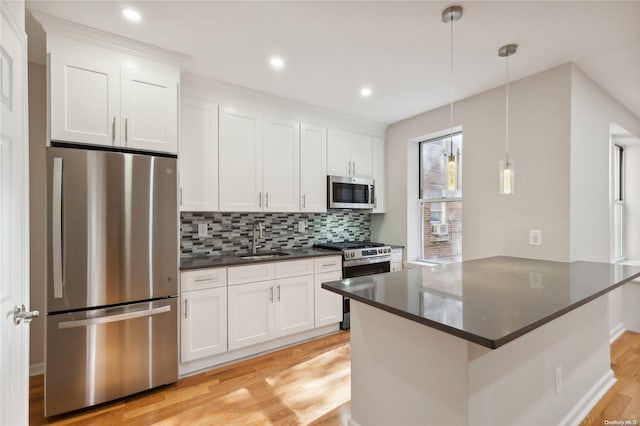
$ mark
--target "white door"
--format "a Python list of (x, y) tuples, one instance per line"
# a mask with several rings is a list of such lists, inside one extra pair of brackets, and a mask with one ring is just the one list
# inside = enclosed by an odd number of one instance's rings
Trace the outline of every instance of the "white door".
[(299, 148), (300, 144), (299, 133), (299, 123), (297, 122), (265, 118), (263, 122), (262, 156), (263, 172), (262, 176), (264, 195), (264, 211), (279, 212), (299, 212)]
[(234, 108), (221, 106), (219, 110), (219, 168), (219, 206), (221, 211), (261, 211), (264, 197), (262, 190), (261, 118), (260, 114), (248, 111), (244, 111)]
[(221, 353), (227, 351), (227, 286), (201, 290), (182, 292), (181, 346), (181, 361), (186, 362)]
[(274, 295), (273, 281), (228, 286), (228, 344), (229, 350), (240, 348), (272, 339), (274, 334)]
[(326, 159), (327, 157), (326, 128), (302, 123), (301, 128), (300, 157), (300, 192), (301, 196), (300, 211), (307, 212), (326, 212), (327, 206), (327, 167)]
[(218, 105), (212, 105), (189, 99), (182, 99), (181, 105), (179, 153), (178, 161), (180, 180), (180, 210), (185, 211), (218, 211)]
[(276, 336), (283, 336), (314, 328), (314, 291), (313, 289), (314, 279), (313, 275), (295, 277), (279, 279), (275, 280), (276, 332)]
[(372, 140), (372, 172), (375, 185), (374, 206), (372, 213), (385, 213), (385, 171), (384, 169), (385, 143), (384, 139), (374, 137)]
[(121, 95), (122, 111), (120, 144), (129, 148), (170, 153), (177, 153), (178, 129), (178, 103), (177, 99), (179, 75), (177, 71), (162, 68), (154, 69), (145, 65), (144, 71), (124, 67), (122, 72)]
[(350, 149), (351, 133), (329, 128), (327, 139), (327, 171), (328, 175), (345, 176), (351, 176), (352, 165), (350, 155), (349, 153)]
[(60, 48), (51, 53), (49, 70), (50, 88), (50, 135), (52, 140), (110, 146), (118, 143), (120, 124), (120, 68), (116, 62), (69, 49)]
[(1, 1), (0, 6), (1, 13), (0, 62), (0, 103), (1, 107), (0, 126), (0, 309), (0, 425), (28, 424), (29, 327), (24, 321), (16, 326), (13, 313), (16, 307), (29, 306), (28, 209), (28, 158), (26, 36), (22, 25), (18, 24), (6, 1)]
[(322, 288), (321, 285), (324, 282), (334, 281), (342, 279), (341, 271), (334, 271), (315, 275), (314, 279), (315, 303), (315, 327), (338, 323), (342, 321), (343, 312), (342, 311), (342, 296)]
[(352, 163), (352, 175), (357, 177), (372, 178), (372, 137), (364, 135), (353, 134), (350, 147), (350, 156)]

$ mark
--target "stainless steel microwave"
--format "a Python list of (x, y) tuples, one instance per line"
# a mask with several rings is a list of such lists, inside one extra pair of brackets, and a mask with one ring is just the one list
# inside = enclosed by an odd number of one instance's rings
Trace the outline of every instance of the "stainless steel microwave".
[(374, 208), (375, 193), (374, 180), (371, 179), (339, 176), (328, 176), (327, 179), (328, 208), (343, 208), (366, 209), (370, 209)]

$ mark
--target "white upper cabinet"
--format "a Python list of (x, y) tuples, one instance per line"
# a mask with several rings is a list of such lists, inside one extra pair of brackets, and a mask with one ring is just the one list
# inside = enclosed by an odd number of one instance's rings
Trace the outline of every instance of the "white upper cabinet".
[(121, 139), (124, 146), (130, 148), (173, 153), (177, 152), (178, 130), (177, 124), (178, 120), (178, 77), (165, 66), (155, 66), (147, 65), (143, 68), (124, 68), (122, 72), (121, 97), (122, 113), (121, 123), (124, 127)]
[(120, 116), (119, 86), (120, 69), (117, 65), (105, 58), (80, 54), (74, 50), (59, 48), (51, 54), (49, 66), (50, 126), (51, 140), (81, 143), (96, 145), (112, 146), (119, 137), (117, 122)]
[(221, 106), (219, 120), (219, 206), (221, 211), (261, 211), (264, 200), (264, 195), (262, 191), (262, 139), (261, 118), (260, 114), (231, 107)]
[(50, 140), (95, 145), (112, 146), (151, 151), (177, 153), (179, 68), (154, 62), (89, 44), (54, 35), (47, 35), (47, 50), (50, 56), (49, 69)]
[(372, 178), (372, 137), (334, 129), (328, 129), (327, 156), (327, 169), (329, 175), (348, 176), (368, 178)]
[(262, 181), (264, 197), (263, 211), (276, 212), (299, 212), (299, 151), (300, 147), (299, 122), (286, 121), (265, 117), (263, 122), (262, 155)]
[(375, 185), (374, 206), (372, 213), (385, 213), (385, 170), (384, 166), (385, 146), (385, 141), (381, 138), (374, 137), (372, 140), (372, 145), (373, 149), (372, 154), (372, 172)]
[(305, 212), (326, 212), (327, 200), (326, 194), (327, 186), (327, 147), (326, 136), (327, 132), (326, 128), (304, 123), (301, 126), (300, 157), (300, 211)]
[(179, 154), (178, 162), (180, 181), (180, 210), (185, 211), (218, 211), (218, 106), (190, 99), (182, 98), (181, 105)]

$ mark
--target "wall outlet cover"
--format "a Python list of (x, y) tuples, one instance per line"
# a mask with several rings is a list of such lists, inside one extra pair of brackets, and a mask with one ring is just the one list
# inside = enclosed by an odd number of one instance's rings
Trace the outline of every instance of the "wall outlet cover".
[(541, 246), (542, 244), (542, 231), (540, 230), (529, 230), (529, 245), (536, 246)]
[(207, 237), (208, 235), (208, 227), (206, 223), (200, 223), (202, 224), (198, 224), (198, 237)]

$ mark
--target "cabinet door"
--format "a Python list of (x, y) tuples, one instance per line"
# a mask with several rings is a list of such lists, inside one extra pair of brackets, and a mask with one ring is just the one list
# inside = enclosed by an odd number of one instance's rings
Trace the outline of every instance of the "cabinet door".
[(385, 213), (385, 172), (384, 168), (385, 164), (384, 162), (385, 154), (385, 142), (383, 138), (372, 138), (372, 168), (373, 178), (375, 182), (375, 186), (374, 207), (371, 213)]
[(180, 178), (180, 210), (185, 211), (218, 211), (218, 106), (206, 104), (195, 100), (183, 99), (181, 105), (179, 155), (178, 162)]
[(301, 198), (300, 211), (307, 212), (326, 212), (327, 206), (327, 155), (326, 128), (302, 123), (301, 128), (300, 157), (300, 190)]
[(342, 321), (343, 316), (342, 307), (342, 296), (322, 288), (321, 285), (324, 282), (334, 281), (342, 279), (342, 275), (341, 270), (314, 275), (315, 307), (315, 327), (320, 327), (325, 325), (334, 324)]
[(372, 171), (372, 138), (369, 136), (354, 134), (352, 135), (350, 149), (350, 156), (352, 163), (352, 175), (357, 177), (370, 178), (373, 176)]
[(263, 123), (262, 156), (263, 172), (262, 177), (264, 196), (263, 211), (288, 212), (299, 212), (299, 148), (300, 144), (299, 133), (299, 123), (268, 118), (264, 118)]
[(120, 106), (119, 95), (120, 69), (118, 64), (106, 59), (101, 60), (99, 56), (85, 54), (81, 51), (77, 51), (61, 46), (50, 54), (49, 76), (50, 128), (50, 140), (110, 146), (119, 139), (118, 132), (120, 124)]
[(230, 350), (247, 346), (269, 340), (274, 337), (275, 317), (273, 280), (228, 287), (228, 342)]
[(149, 64), (139, 69), (123, 68), (122, 74), (121, 95), (122, 111), (121, 144), (129, 148), (171, 153), (177, 153), (178, 127), (178, 104), (177, 100), (179, 76), (178, 70), (159, 67), (155, 69)]
[(276, 316), (276, 336), (283, 336), (310, 329), (314, 327), (314, 292), (313, 287), (314, 279), (313, 275), (308, 275), (275, 280)]
[(220, 130), (219, 141), (219, 206), (221, 211), (261, 211), (263, 202), (262, 184), (261, 121), (259, 114), (234, 108), (221, 106), (219, 121)]
[(220, 287), (210, 289), (182, 292), (181, 347), (181, 361), (185, 362), (221, 353), (227, 351), (227, 287)]
[(328, 129), (327, 146), (327, 175), (347, 176), (351, 176), (351, 167), (352, 169), (350, 154), (349, 155), (350, 147), (351, 135), (350, 133), (334, 129)]

